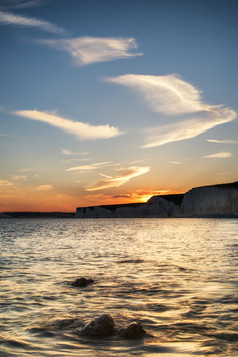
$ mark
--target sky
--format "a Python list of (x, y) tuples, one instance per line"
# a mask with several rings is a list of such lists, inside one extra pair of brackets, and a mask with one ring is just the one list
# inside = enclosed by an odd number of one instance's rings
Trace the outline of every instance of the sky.
[(238, 2), (234, 0), (8, 0), (0, 0), (0, 212), (17, 211), (57, 211), (74, 212), (76, 207), (137, 202), (143, 202), (153, 195), (181, 193), (198, 186), (238, 181), (238, 98), (238, 24), (237, 20)]

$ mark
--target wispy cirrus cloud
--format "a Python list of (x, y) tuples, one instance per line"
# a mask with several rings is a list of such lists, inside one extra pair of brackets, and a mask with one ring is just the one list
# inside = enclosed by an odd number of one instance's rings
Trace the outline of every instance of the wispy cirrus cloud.
[(50, 185), (46, 184), (48, 185), (40, 185), (35, 188), (35, 190), (40, 191), (48, 191), (53, 189), (53, 187), (54, 186)]
[(94, 163), (86, 165), (77, 166), (70, 168), (66, 169), (66, 171), (70, 172), (74, 171), (79, 172), (86, 172), (99, 169), (100, 168), (103, 166), (111, 166), (111, 162), (101, 162), (97, 163)]
[(237, 113), (233, 110), (220, 105), (211, 105), (207, 104), (202, 100), (200, 91), (191, 84), (183, 80), (178, 75), (156, 76), (128, 74), (122, 76), (107, 78), (106, 81), (123, 85), (131, 88), (141, 94), (149, 107), (153, 111), (164, 114), (168, 116), (178, 116), (185, 115), (187, 119), (160, 126), (146, 130), (148, 143), (141, 147), (148, 148), (162, 145), (177, 141), (193, 138), (218, 125), (232, 121), (237, 117)]
[(126, 169), (117, 169), (118, 175), (114, 177), (109, 177), (107, 176), (103, 179), (95, 182), (91, 185), (86, 187), (86, 191), (94, 191), (101, 190), (114, 187), (118, 187), (126, 183), (132, 179), (133, 178), (146, 173), (149, 172), (150, 168), (148, 167), (130, 167)]
[(55, 48), (60, 50), (64, 50), (70, 54), (74, 60), (76, 64), (80, 66), (95, 63), (115, 60), (118, 59), (128, 58), (138, 56), (143, 54), (141, 53), (135, 53), (130, 51), (137, 48), (136, 40), (132, 38), (111, 38), (89, 37), (80, 37), (78, 38), (65, 39), (49, 40), (42, 40), (41, 42)]
[(0, 11), (0, 24), (5, 25), (9, 25), (27, 27), (36, 28), (42, 31), (43, 31), (60, 35), (65, 34), (68, 32), (64, 29), (47, 21), (43, 20), (15, 14), (11, 12)]
[(67, 149), (63, 148), (60, 149), (62, 154), (64, 155), (75, 156), (82, 156), (87, 155), (90, 153), (88, 152), (73, 152)]
[(36, 7), (40, 6), (45, 2), (41, 0), (5, 0), (1, 0), (1, 3), (0, 8), (7, 9), (5, 8), (19, 9)]
[(180, 165), (183, 163), (180, 161), (169, 161), (168, 163), (176, 165)]
[(86, 140), (105, 139), (114, 137), (122, 134), (117, 127), (106, 125), (99, 125), (97, 126), (86, 123), (74, 121), (60, 117), (60, 116), (47, 112), (43, 112), (35, 110), (21, 110), (13, 112), (13, 114), (33, 120), (44, 122), (48, 124), (59, 128), (65, 132), (69, 134), (73, 135), (82, 140)]
[(219, 152), (219, 153), (208, 155), (202, 157), (206, 159), (221, 158), (229, 158), (233, 156), (233, 154), (229, 152)]
[[(159, 126), (155, 128), (146, 129), (145, 131), (148, 136), (148, 143), (142, 146), (142, 148), (149, 148), (158, 146), (178, 141), (194, 138), (204, 133), (208, 130), (218, 125), (222, 124), (227, 123), (236, 118), (235, 112), (225, 109), (220, 111), (220, 113), (204, 113), (199, 117), (164, 125)], [(224, 115), (221, 114), (224, 113)]]
[(127, 86), (140, 93), (143, 97), (151, 110), (168, 115), (173, 115), (191, 113), (203, 110), (209, 110), (209, 105), (202, 103), (199, 90), (189, 83), (183, 80), (177, 75), (155, 76), (145, 75), (128, 74), (116, 77), (106, 78), (107, 81)]
[(210, 139), (205, 140), (208, 142), (222, 144), (238, 144), (238, 140), (220, 140)]
[(26, 180), (28, 177), (25, 175), (11, 175), (11, 179), (15, 181)]

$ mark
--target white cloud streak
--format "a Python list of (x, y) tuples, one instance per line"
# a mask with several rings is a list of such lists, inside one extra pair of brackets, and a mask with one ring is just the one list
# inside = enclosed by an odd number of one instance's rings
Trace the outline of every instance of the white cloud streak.
[(35, 190), (40, 191), (48, 191), (54, 188), (53, 187), (52, 185), (39, 185), (41, 186), (37, 186), (35, 189)]
[(220, 152), (218, 153), (205, 156), (202, 157), (206, 159), (221, 158), (229, 158), (233, 156), (233, 154), (229, 152)]
[(133, 178), (146, 173), (149, 172), (150, 168), (148, 167), (131, 167), (127, 169), (122, 169), (118, 170), (119, 174), (118, 176), (114, 177), (105, 177), (104, 179), (97, 181), (91, 185), (86, 187), (87, 192), (88, 191), (94, 191), (101, 190), (114, 187), (118, 187), (126, 183), (132, 179)]
[(183, 164), (179, 161), (169, 161), (168, 163), (176, 165), (180, 165)]
[(22, 180), (26, 180), (27, 178), (27, 176), (23, 175), (11, 175), (12, 180), (17, 181)]
[(63, 148), (60, 149), (62, 154), (72, 156), (82, 156), (87, 155), (90, 153), (88, 152), (73, 152), (67, 149)]
[(210, 139), (205, 140), (208, 142), (222, 144), (238, 144), (238, 140), (220, 140)]
[[(200, 91), (193, 86), (176, 75), (158, 76), (153, 76), (128, 74), (116, 77), (107, 78), (106, 81), (123, 85), (131, 88), (140, 93), (147, 103), (150, 109), (156, 112), (171, 116), (176, 116), (187, 115), (188, 119), (145, 130), (148, 134), (148, 143), (141, 147), (148, 148), (162, 145), (177, 141), (193, 138), (218, 125), (226, 123), (236, 119), (237, 113), (233, 110), (220, 105), (210, 105), (203, 102)], [(190, 116), (195, 113), (197, 116)]]
[(50, 33), (59, 34), (64, 34), (67, 32), (62, 28), (57, 26), (47, 21), (15, 14), (11, 12), (6, 12), (0, 11), (0, 24), (5, 25), (10, 25), (27, 27), (31, 27), (40, 29), (41, 31), (45, 31)]
[(88, 37), (81, 37), (77, 38), (68, 39), (48, 40), (42, 40), (41, 42), (45, 44), (49, 45), (60, 50), (64, 50), (70, 54), (74, 60), (76, 64), (80, 66), (85, 65), (101, 62), (110, 61), (118, 59), (128, 58), (138, 56), (143, 54), (141, 53), (134, 53), (129, 51), (137, 48), (136, 41), (132, 38), (110, 38)]
[(106, 79), (107, 81), (127, 86), (140, 93), (148, 104), (150, 109), (156, 112), (159, 112), (168, 115), (173, 115), (191, 113), (197, 112), (203, 110), (209, 110), (210, 106), (206, 105), (201, 102), (200, 91), (190, 84), (191, 83), (186, 82), (176, 75), (158, 76), (128, 74), (120, 76)]
[(100, 163), (95, 163), (87, 165), (83, 165), (70, 168), (66, 169), (66, 171), (70, 172), (74, 171), (81, 172), (95, 170), (101, 168), (103, 166), (111, 166), (111, 163), (109, 162), (98, 162)]
[[(194, 138), (204, 133), (208, 130), (218, 125), (223, 124), (235, 119), (236, 116), (233, 111), (228, 109), (220, 110), (220, 113), (210, 113), (209, 116), (206, 112), (203, 116), (165, 125), (160, 126), (155, 128), (147, 129), (146, 131), (148, 134), (148, 143), (141, 147), (144, 148), (149, 148), (159, 146), (173, 142)], [(224, 115), (221, 114), (224, 113)]]
[(35, 110), (22, 110), (13, 112), (13, 114), (33, 120), (40, 121), (59, 128), (65, 132), (69, 134), (73, 135), (82, 140), (86, 140), (105, 139), (114, 137), (122, 134), (117, 127), (106, 125), (101, 125), (97, 126), (91, 125), (87, 123), (72, 121), (73, 120), (63, 118), (52, 114), (48, 112), (42, 112)]

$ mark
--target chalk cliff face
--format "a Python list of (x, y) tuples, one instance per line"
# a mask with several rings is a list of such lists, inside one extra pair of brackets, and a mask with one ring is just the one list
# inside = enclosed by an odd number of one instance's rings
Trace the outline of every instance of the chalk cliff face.
[(176, 214), (179, 210), (179, 206), (177, 206), (172, 202), (170, 202), (165, 199), (158, 196), (153, 196), (148, 202), (140, 204), (135, 207), (128, 205), (108, 206), (99, 206), (83, 208), (77, 208), (75, 217), (80, 218), (101, 218), (99, 217), (108, 218), (127, 218), (158, 217), (171, 217)]
[(194, 188), (186, 193), (182, 202), (181, 209), (181, 215), (185, 216), (196, 215), (194, 216), (215, 215), (238, 215), (238, 189), (234, 188), (225, 188), (212, 186), (210, 187), (206, 187)]
[(80, 218), (138, 218), (149, 217), (153, 218), (160, 217), (193, 217), (226, 216), (238, 216), (238, 182), (227, 184), (194, 188), (183, 195), (155, 196), (149, 199), (146, 203), (104, 206), (84, 207), (76, 209), (75, 217)]

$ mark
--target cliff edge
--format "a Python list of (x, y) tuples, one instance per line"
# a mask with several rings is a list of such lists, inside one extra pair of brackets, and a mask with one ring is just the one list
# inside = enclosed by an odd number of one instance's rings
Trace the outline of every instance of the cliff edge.
[(144, 218), (149, 217), (154, 218), (177, 217), (238, 217), (238, 181), (233, 183), (213, 185), (193, 188), (184, 194), (153, 196), (145, 203), (137, 203), (114, 205), (106, 205), (86, 207), (77, 207), (75, 217), (78, 218)]

